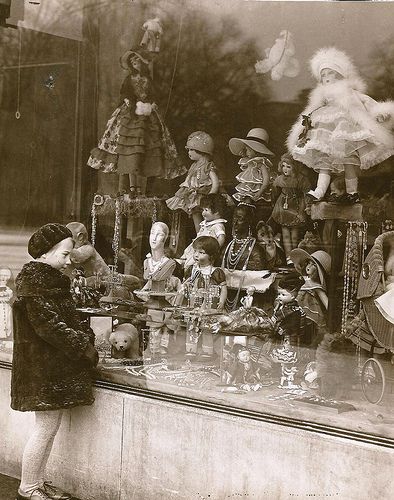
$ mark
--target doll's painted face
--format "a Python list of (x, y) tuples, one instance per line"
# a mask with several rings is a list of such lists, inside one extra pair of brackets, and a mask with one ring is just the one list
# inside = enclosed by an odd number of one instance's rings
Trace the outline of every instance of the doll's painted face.
[(254, 286), (251, 286), (247, 288), (246, 292), (248, 296), (253, 296), (253, 295), (256, 290)]
[(284, 162), (282, 164), (282, 171), (283, 175), (287, 177), (288, 176), (292, 176), (293, 172), (293, 167), (291, 164)]
[(321, 82), (323, 85), (330, 84), (343, 79), (342, 75), (336, 71), (332, 69), (328, 68), (324, 68), (321, 72), (320, 74), (321, 78)]
[(11, 277), (11, 271), (5, 268), (4, 269), (0, 269), (0, 286), (6, 286), (6, 285), (8, 281)]
[(305, 272), (307, 276), (311, 278), (315, 276), (317, 273), (317, 267), (315, 263), (311, 260), (309, 260), (306, 264), (305, 268)]
[(238, 356), (237, 356), (240, 362), (245, 363), (249, 362), (250, 360), (250, 352), (247, 350), (241, 350), (238, 354)]
[(211, 258), (204, 249), (200, 246), (196, 248), (194, 248), (194, 259), (197, 264), (202, 267), (207, 266), (211, 264)]
[(132, 55), (129, 60), (130, 65), (135, 71), (140, 72), (142, 67), (142, 63), (141, 59), (137, 56), (136, 55)]
[(274, 237), (272, 229), (270, 226), (266, 225), (267, 226), (260, 226), (257, 231), (257, 240), (260, 245), (271, 245), (274, 241)]
[(193, 149), (188, 149), (188, 154), (189, 158), (193, 161), (197, 161), (204, 156), (199, 152)]
[(249, 234), (250, 228), (250, 221), (248, 220), (248, 216), (246, 210), (242, 207), (238, 207), (234, 210), (233, 219), (233, 234), (238, 237), (245, 237)]
[(285, 304), (290, 302), (294, 300), (294, 294), (290, 291), (283, 288), (278, 287), (277, 294), (277, 298), (280, 303)]
[(208, 207), (202, 207), (202, 215), (203, 219), (207, 222), (210, 222), (216, 219), (220, 218), (220, 214), (219, 214), (216, 212), (212, 212), (212, 209)]
[(40, 261), (45, 263), (58, 270), (62, 272), (71, 264), (70, 253), (74, 247), (74, 243), (72, 238), (66, 238), (58, 243), (48, 251), (40, 257)]
[(154, 250), (161, 247), (164, 247), (164, 244), (167, 238), (168, 233), (166, 232), (165, 227), (160, 224), (154, 224), (151, 228), (149, 240), (150, 246), (152, 250)]
[(244, 149), (243, 147), (242, 153), (241, 153), (243, 157), (249, 158), (253, 158), (257, 156), (256, 150), (255, 152), (250, 146), (249, 146), (245, 144)]

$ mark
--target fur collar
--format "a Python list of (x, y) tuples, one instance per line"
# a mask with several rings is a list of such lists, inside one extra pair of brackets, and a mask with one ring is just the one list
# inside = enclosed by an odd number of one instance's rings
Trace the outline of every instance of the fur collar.
[(21, 271), (16, 278), (16, 289), (18, 297), (25, 296), (51, 296), (68, 295), (70, 292), (70, 279), (58, 270), (45, 263), (35, 261), (31, 261), (23, 266)]

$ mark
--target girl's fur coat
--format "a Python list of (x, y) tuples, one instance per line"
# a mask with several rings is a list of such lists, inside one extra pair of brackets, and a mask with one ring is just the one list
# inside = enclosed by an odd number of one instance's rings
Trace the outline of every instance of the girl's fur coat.
[(52, 410), (92, 404), (94, 400), (92, 392), (92, 371), (95, 361), (91, 355), (93, 349), (94, 335), (92, 330), (81, 323), (70, 292), (70, 280), (58, 270), (44, 263), (32, 261), (24, 265), (16, 280), (17, 298), (13, 305), (14, 321), (14, 346), (11, 389), (11, 407), (16, 410), (25, 411)]
[[(302, 121), (302, 115), (308, 115), (313, 111), (325, 105), (330, 101), (344, 111), (345, 111), (349, 119), (362, 128), (371, 132), (372, 142), (385, 145), (388, 149), (394, 149), (394, 102), (378, 102), (364, 94), (366, 87), (365, 83), (358, 77), (352, 77), (354, 78), (341, 80), (328, 85), (319, 84), (310, 94), (308, 104), (301, 114), (299, 118), (290, 131), (287, 141), (288, 150), (291, 152), (296, 145), (299, 137), (303, 130)], [(382, 123), (377, 122), (377, 118), (379, 114), (390, 115), (388, 119)], [(313, 124), (313, 113), (312, 115), (312, 126)]]

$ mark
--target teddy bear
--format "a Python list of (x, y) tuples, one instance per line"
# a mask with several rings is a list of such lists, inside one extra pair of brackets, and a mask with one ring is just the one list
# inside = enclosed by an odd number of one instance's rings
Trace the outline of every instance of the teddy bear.
[(129, 323), (122, 323), (115, 327), (109, 336), (109, 341), (111, 345), (111, 357), (115, 359), (136, 359), (140, 357), (139, 334), (136, 327)]

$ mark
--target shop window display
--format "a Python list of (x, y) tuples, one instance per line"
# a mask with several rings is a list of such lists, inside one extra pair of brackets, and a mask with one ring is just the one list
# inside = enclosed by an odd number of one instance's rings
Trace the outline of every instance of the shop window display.
[[(368, 75), (369, 90), (361, 77), (367, 70), (367, 59), (360, 56), (355, 42), (327, 48), (327, 40), (316, 32), (307, 42), (305, 56), (297, 49), (298, 40), (305, 42), (301, 27), (282, 31), (262, 66), (261, 46), (268, 46), (278, 33), (252, 43), (237, 59), (234, 54), (244, 42), (244, 20), (232, 30), (225, 29), (244, 2), (234, 0), (226, 13), (219, 12), (207, 2), (186, 1), (181, 13), (168, 1), (156, 1), (157, 13), (143, 0), (114, 8), (112, 28), (94, 6), (82, 12), (88, 25), (94, 21), (100, 40), (80, 40), (81, 47), (89, 45), (95, 52), (99, 85), (86, 75), (79, 78), (87, 100), (94, 89), (97, 130), (85, 136), (78, 167), (87, 197), (81, 196), (80, 211), (71, 211), (61, 220), (73, 233), (74, 244), (70, 285), (80, 313), (96, 331), (96, 345), (100, 354), (99, 377), (110, 382), (256, 412), (287, 417), (394, 439), (390, 416), (394, 406), (393, 284), (394, 214), (392, 178), (394, 145), (394, 105), (389, 85), (375, 73)], [(6, 263), (0, 270), (0, 356), (8, 361), (12, 334), (11, 309), (13, 294)], [(113, 26), (125, 24), (124, 15), (134, 19), (125, 36), (114, 42)], [(359, 5), (358, 9), (386, 16), (391, 5)], [(282, 26), (295, 14), (298, 2), (288, 2), (280, 16)], [(251, 0), (248, 5), (256, 19), (265, 20), (264, 6)], [(0, 88), (8, 107), (12, 102), (5, 79)], [(276, 52), (280, 49), (286, 56), (279, 72)], [(0, 132), (1, 148), (7, 152), (7, 136)], [(277, 5), (270, 1), (269, 14), (274, 20)], [(342, 6), (349, 18), (356, 6)], [(214, 27), (209, 15), (225, 23)], [(292, 101), (283, 98), (283, 92), (291, 93)], [(2, 111), (4, 124), (12, 118)], [(21, 47), (13, 45), (14, 57)], [(304, 7), (299, 2), (299, 19)]]

